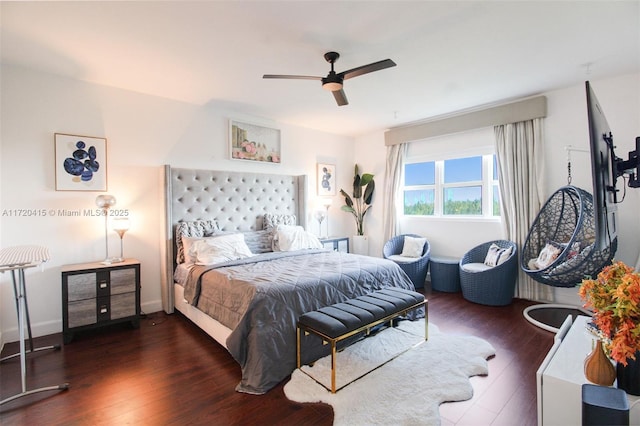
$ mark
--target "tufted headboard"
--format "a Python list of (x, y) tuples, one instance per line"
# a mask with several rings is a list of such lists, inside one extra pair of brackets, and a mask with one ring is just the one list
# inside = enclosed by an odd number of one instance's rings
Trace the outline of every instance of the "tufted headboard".
[(166, 282), (163, 286), (163, 309), (168, 312), (173, 312), (173, 273), (175, 265), (175, 247), (174, 231), (177, 224), (183, 221), (214, 219), (223, 231), (249, 231), (262, 229), (262, 219), (265, 213), (288, 214), (296, 214), (299, 225), (306, 226), (306, 216), (305, 208), (307, 183), (305, 175), (298, 176), (212, 170), (203, 170), (176, 168), (165, 165), (165, 172), (166, 250)]

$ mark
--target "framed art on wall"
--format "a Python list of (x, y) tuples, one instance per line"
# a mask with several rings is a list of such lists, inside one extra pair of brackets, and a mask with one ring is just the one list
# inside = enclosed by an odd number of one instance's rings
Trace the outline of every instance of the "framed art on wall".
[(336, 194), (335, 181), (335, 165), (318, 163), (317, 166), (317, 183), (318, 187), (317, 191), (319, 196), (331, 196)]
[(230, 144), (231, 158), (237, 160), (246, 160), (273, 163), (281, 163), (281, 133), (279, 129), (271, 128), (253, 124), (232, 120), (230, 120), (229, 128), (230, 136)]
[(107, 164), (106, 139), (102, 138), (56, 133), (54, 137), (55, 153), (55, 183), (57, 191), (107, 191)]

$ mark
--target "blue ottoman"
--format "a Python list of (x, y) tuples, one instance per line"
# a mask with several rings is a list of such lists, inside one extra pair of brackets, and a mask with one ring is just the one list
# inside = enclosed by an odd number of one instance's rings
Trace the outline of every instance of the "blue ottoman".
[(432, 256), (430, 260), (430, 275), (432, 290), (443, 292), (457, 292), (461, 291), (459, 272), (459, 258), (441, 256)]

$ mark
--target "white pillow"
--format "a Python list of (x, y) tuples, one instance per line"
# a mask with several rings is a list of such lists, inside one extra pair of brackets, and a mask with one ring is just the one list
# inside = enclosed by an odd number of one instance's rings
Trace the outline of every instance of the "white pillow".
[(401, 256), (406, 257), (412, 257), (414, 258), (421, 257), (423, 252), (424, 246), (427, 240), (426, 238), (419, 238), (415, 237), (405, 236)]
[(489, 248), (489, 249), (485, 258), (484, 265), (491, 267), (497, 266), (503, 263), (511, 256), (513, 247), (506, 248), (502, 248), (493, 242)]
[(274, 251), (290, 251), (317, 248), (324, 248), (316, 236), (304, 230), (304, 228), (300, 226), (282, 225), (278, 225), (274, 233), (273, 243), (274, 245)]
[(197, 254), (194, 250), (194, 245), (197, 241), (206, 240), (213, 237), (190, 237), (182, 236), (182, 242), (184, 257), (184, 263), (187, 265), (192, 265), (196, 263), (197, 258)]
[(551, 243), (547, 243), (543, 249), (542, 249), (534, 263), (537, 269), (543, 269), (545, 268), (555, 261), (562, 251), (561, 248)]
[(249, 257), (253, 255), (245, 242), (243, 234), (227, 234), (204, 239), (194, 242), (191, 250), (196, 254), (196, 264), (203, 265), (209, 265)]

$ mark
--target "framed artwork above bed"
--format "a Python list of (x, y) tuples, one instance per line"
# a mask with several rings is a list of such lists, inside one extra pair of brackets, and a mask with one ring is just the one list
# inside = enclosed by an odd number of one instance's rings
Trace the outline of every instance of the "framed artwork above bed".
[(281, 163), (281, 131), (277, 129), (234, 120), (229, 120), (229, 135), (231, 159), (236, 160), (244, 160), (271, 163)]

